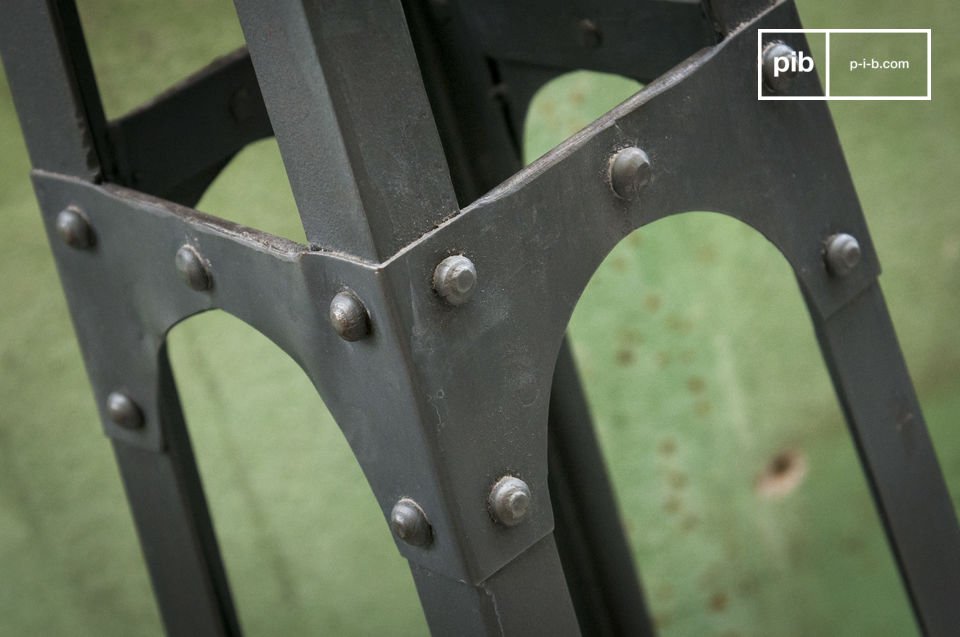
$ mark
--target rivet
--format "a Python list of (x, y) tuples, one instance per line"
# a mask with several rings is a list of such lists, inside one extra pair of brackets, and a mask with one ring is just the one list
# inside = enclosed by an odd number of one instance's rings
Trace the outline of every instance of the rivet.
[(114, 391), (109, 394), (106, 401), (106, 408), (108, 416), (112, 422), (119, 426), (129, 429), (136, 429), (143, 426), (144, 420), (142, 412), (137, 404), (126, 394), (118, 391)]
[(393, 507), (390, 518), (390, 524), (393, 532), (398, 538), (411, 545), (423, 547), (431, 544), (433, 537), (432, 529), (421, 507), (413, 500), (409, 498), (402, 498)]
[(336, 332), (345, 340), (353, 342), (364, 338), (370, 331), (369, 317), (366, 308), (352, 290), (346, 289), (336, 295), (330, 303), (329, 319)]
[(825, 255), (826, 264), (830, 273), (836, 276), (846, 276), (858, 265), (861, 259), (861, 248), (855, 237), (844, 233), (840, 233), (830, 237), (827, 241)]
[(461, 305), (467, 302), (472, 296), (475, 290), (477, 281), (477, 272), (474, 264), (470, 259), (462, 255), (452, 255), (440, 262), (435, 269), (433, 277), (433, 286), (436, 292), (449, 303), (453, 305)]
[(177, 252), (175, 258), (175, 266), (181, 277), (190, 288), (197, 291), (209, 290), (212, 286), (212, 279), (207, 264), (197, 250), (192, 245), (184, 245)]
[(531, 500), (531, 493), (527, 484), (521, 479), (509, 475), (501, 478), (493, 487), (488, 498), (488, 503), (490, 511), (496, 521), (506, 526), (514, 526), (520, 523), (527, 514)]
[(640, 192), (650, 181), (652, 171), (649, 158), (644, 151), (636, 147), (627, 147), (618, 152), (610, 162), (610, 183), (615, 194), (623, 199), (632, 200), (636, 198)]
[(775, 41), (767, 44), (764, 48), (762, 54), (762, 67), (764, 82), (771, 91), (779, 93), (785, 92), (792, 83), (797, 74), (797, 66), (791, 62), (786, 71), (781, 70), (777, 74), (776, 67), (776, 60), (785, 57), (794, 58), (798, 54), (792, 47), (781, 41)]
[(56, 219), (56, 230), (63, 241), (71, 247), (78, 249), (86, 249), (93, 245), (94, 237), (92, 229), (86, 216), (78, 209), (74, 207), (68, 207), (60, 212)]
[(600, 46), (602, 42), (602, 35), (597, 25), (593, 20), (587, 19), (582, 19), (577, 23), (579, 34), (580, 44), (586, 48), (596, 48)]

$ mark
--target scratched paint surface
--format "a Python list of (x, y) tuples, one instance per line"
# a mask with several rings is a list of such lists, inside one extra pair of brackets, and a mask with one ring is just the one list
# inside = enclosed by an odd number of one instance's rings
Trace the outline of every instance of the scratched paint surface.
[[(642, 229), (616, 248), (589, 287), (571, 323), (572, 339), (657, 624), (668, 635), (905, 635), (914, 630), (789, 269), (771, 246), (735, 221), (699, 212)], [(227, 315), (211, 312), (177, 327), (171, 338), (174, 365), (244, 628), (248, 634), (423, 634), (425, 630), (412, 582), (348, 448), (301, 371), (265, 339)], [(0, 405), (0, 634), (157, 635), (161, 629), (108, 444), (101, 433), (26, 175), (27, 161), (5, 84), (0, 80), (0, 208), (8, 240), (0, 256)], [(960, 310), (960, 226), (954, 210), (958, 189), (948, 168), (959, 160), (960, 42), (935, 36), (933, 103), (836, 105), (834, 114), (885, 268), (883, 282), (953, 494), (960, 495), (960, 439), (951, 428), (960, 414), (960, 354), (955, 323)], [(164, 3), (83, 0), (80, 4), (110, 116), (121, 114), (212, 57), (240, 44), (239, 29), (226, 0), (170, 0)], [(245, 149), (204, 199), (200, 208), (301, 241), (303, 236), (273, 141)], [(534, 105), (527, 133), (528, 158), (532, 160), (637, 88), (623, 79), (574, 74), (547, 88)], [(935, 33), (957, 33), (960, 19), (947, 0), (911, 5), (871, 0), (835, 3), (806, 0), (799, 7), (809, 27), (935, 27)]]

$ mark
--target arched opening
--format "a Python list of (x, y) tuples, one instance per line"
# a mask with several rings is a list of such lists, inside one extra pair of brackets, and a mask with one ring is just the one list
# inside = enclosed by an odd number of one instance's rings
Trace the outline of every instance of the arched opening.
[(224, 312), (208, 312), (178, 325), (170, 334), (171, 359), (234, 598), (245, 634), (422, 634), (427, 630), (407, 564), (397, 551), (375, 499), (342, 434), (301, 369), (264, 336)]
[(276, 140), (271, 137), (249, 145), (239, 152), (213, 182), (197, 206), (199, 210), (303, 244), (307, 242)]
[(630, 235), (611, 252), (583, 294), (568, 329), (599, 438), (619, 500), (624, 523), (657, 628), (664, 635), (713, 634), (910, 634), (917, 630), (823, 363), (792, 271), (777, 250), (749, 227), (719, 214), (691, 213), (663, 220)]
[(595, 120), (599, 116), (639, 91), (643, 87), (639, 82), (617, 75), (586, 71), (574, 71), (562, 75), (550, 81), (537, 91), (530, 103), (524, 127), (523, 143), (524, 162), (530, 163)]

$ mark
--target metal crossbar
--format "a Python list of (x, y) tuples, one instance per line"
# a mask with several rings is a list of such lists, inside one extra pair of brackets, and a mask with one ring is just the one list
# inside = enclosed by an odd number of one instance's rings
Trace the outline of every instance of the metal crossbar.
[[(34, 185), (107, 436), (111, 438), (166, 629), (173, 635), (226, 635), (240, 632), (165, 349), (165, 336), (176, 323), (205, 310), (221, 308), (265, 334), (305, 370), (349, 441), (412, 572), (434, 634), (653, 634), (564, 332), (579, 295), (607, 253), (628, 233), (660, 218), (691, 210), (711, 210), (735, 217), (762, 233), (782, 252), (797, 278), (919, 625), (927, 635), (954, 635), (960, 620), (960, 539), (957, 522), (878, 284), (878, 261), (825, 103), (757, 100), (757, 29), (800, 27), (793, 2), (778, 0), (643, 1), (607, 0), (585, 11), (577, 2), (381, 0), (235, 0), (248, 48), (221, 59), (136, 111), (111, 122), (105, 119), (76, 11), (71, 0), (9, 0), (1, 10), (0, 47), (32, 161)], [(240, 148), (272, 133), (278, 140), (309, 247), (190, 209)], [(581, 68), (622, 74), (648, 84), (643, 90), (537, 161), (521, 169), (519, 138), (530, 97), (550, 77)], [(815, 76), (797, 76), (791, 86), (773, 81), (766, 91), (819, 92)], [(810, 52), (799, 34), (777, 45)]]

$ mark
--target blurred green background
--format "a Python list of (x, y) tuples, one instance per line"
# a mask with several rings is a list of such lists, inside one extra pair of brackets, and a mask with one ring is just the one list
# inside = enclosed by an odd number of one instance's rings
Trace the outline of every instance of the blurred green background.
[[(569, 329), (653, 612), (663, 635), (908, 635), (916, 632), (790, 270), (772, 246), (738, 222), (710, 213), (694, 213), (656, 223), (630, 236), (609, 256), (584, 295)], [(226, 314), (209, 312), (176, 328), (170, 338), (174, 365), (242, 623), (248, 634), (414, 635), (426, 632), (411, 578), (348, 447), (300, 369), (262, 336)], [(6, 84), (0, 75), (0, 211), (6, 238), (0, 260), (0, 635), (157, 635), (161, 628), (108, 443), (102, 434), (28, 180), (28, 163)], [(832, 103), (831, 108), (885, 268), (882, 281), (955, 502), (960, 496), (960, 342), (960, 224), (956, 168), (960, 160), (960, 14), (951, 0), (905, 3), (893, 0), (799, 1), (806, 27), (933, 27), (933, 101)], [(79, 1), (108, 115), (118, 116), (211, 59), (242, 44), (229, 0)], [(218, 180), (198, 208), (301, 241), (303, 236), (273, 140), (247, 148)], [(576, 72), (551, 84), (535, 99), (526, 133), (528, 159), (535, 158), (638, 89), (624, 79)]]

